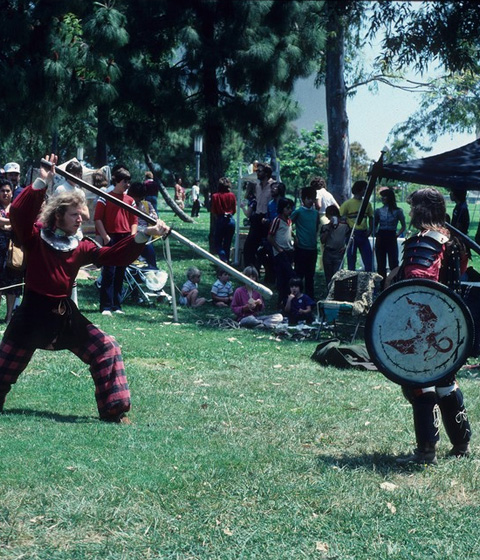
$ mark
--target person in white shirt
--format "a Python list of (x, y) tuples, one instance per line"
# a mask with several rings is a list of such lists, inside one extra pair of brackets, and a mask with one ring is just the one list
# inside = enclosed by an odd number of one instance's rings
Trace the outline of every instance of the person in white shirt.
[(322, 225), (328, 223), (328, 219), (325, 218), (326, 208), (329, 206), (333, 205), (339, 208), (339, 205), (331, 193), (326, 189), (326, 183), (324, 179), (320, 177), (315, 177), (310, 181), (310, 186), (316, 190), (316, 207), (319, 212)]

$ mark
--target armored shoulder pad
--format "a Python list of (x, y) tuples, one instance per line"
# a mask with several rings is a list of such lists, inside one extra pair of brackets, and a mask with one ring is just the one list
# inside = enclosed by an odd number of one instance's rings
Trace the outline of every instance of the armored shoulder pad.
[(443, 245), (449, 241), (449, 237), (447, 235), (443, 234), (440, 232), (432, 230), (427, 230), (427, 231), (419, 235), (423, 237), (427, 237), (432, 239)]
[(437, 260), (443, 249), (444, 245), (448, 240), (447, 236), (435, 231), (428, 231), (428, 232), (416, 235), (406, 240), (404, 244), (403, 257), (404, 265), (419, 265), (425, 267), (429, 267)]

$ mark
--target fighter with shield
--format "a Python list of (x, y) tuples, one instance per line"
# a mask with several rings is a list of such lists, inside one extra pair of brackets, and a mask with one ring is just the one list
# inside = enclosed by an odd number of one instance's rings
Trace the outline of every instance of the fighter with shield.
[(422, 188), (409, 197), (411, 223), (419, 232), (405, 241), (403, 261), (396, 279), (400, 280), (382, 293), (373, 306), (367, 320), (365, 335), (367, 348), (378, 369), (392, 380), (402, 385), (403, 394), (412, 405), (416, 443), (416, 448), (412, 454), (398, 459), (399, 463), (433, 464), (437, 462), (436, 450), (439, 439), (439, 429), (442, 422), (452, 445), (449, 455), (460, 457), (468, 456), (470, 448), (471, 429), (460, 388), (456, 379), (456, 373), (466, 360), (473, 345), (473, 323), (469, 311), (456, 292), (460, 286), (460, 276), (466, 265), (466, 253), (462, 245), (445, 226), (446, 213), (445, 198), (436, 188)]

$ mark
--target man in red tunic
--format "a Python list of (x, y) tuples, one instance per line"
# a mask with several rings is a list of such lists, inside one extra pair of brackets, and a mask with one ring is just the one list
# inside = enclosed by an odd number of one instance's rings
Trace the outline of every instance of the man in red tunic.
[[(54, 165), (50, 171), (41, 167), (39, 178), (31, 185), (25, 188), (11, 206), (10, 216), (12, 225), (26, 253), (25, 293), (20, 307), (16, 310), (0, 344), (0, 410), (2, 410), (7, 394), (29, 362), (37, 348), (52, 350), (68, 349), (89, 365), (91, 374), (94, 381), (97, 406), (101, 420), (115, 422), (128, 422), (124, 414), (131, 408), (130, 395), (120, 349), (114, 338), (106, 334), (84, 317), (70, 298), (71, 290), (79, 269), (86, 264), (126, 266), (139, 256), (151, 235), (163, 236), (168, 231), (166, 226), (160, 219), (155, 226), (150, 226), (135, 235), (126, 237), (111, 247), (98, 247), (92, 240), (82, 237), (80, 229), (85, 198), (82, 191), (74, 191), (51, 197), (42, 210), (39, 223), (37, 218), (44, 201), (46, 188), (53, 183)], [(47, 160), (55, 164), (58, 158), (52, 154)]]

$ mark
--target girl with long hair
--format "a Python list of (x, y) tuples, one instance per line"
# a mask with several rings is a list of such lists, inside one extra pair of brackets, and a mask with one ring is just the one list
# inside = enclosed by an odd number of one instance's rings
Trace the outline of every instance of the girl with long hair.
[[(388, 259), (388, 266), (391, 271), (398, 267), (399, 262), (397, 238), (402, 236), (405, 231), (406, 227), (405, 217), (402, 209), (397, 206), (395, 194), (391, 189), (385, 188), (380, 191), (382, 206), (376, 209), (374, 215), (374, 220), (376, 227), (375, 251), (377, 263), (377, 271), (385, 281), (387, 268), (387, 257)], [(401, 230), (397, 231), (399, 223)]]

